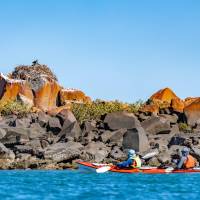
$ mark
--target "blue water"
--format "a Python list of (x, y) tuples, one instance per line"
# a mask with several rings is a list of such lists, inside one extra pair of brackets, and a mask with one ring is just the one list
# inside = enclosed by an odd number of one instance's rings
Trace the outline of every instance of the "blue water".
[(72, 200), (76, 199), (85, 200), (114, 200), (123, 199), (121, 200), (132, 199), (142, 200), (151, 199), (167, 199), (165, 200), (175, 199), (179, 200), (184, 199), (200, 199), (200, 174), (174, 174), (162, 175), (134, 174), (122, 174), (112, 173), (98, 174), (79, 170), (77, 171), (0, 171), (0, 199), (22, 199), (31, 200), (46, 199), (51, 200), (55, 199)]

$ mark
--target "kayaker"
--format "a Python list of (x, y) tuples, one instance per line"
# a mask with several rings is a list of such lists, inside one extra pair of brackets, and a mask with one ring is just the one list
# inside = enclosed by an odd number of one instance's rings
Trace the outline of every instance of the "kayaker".
[(135, 150), (131, 149), (128, 151), (128, 160), (125, 161), (117, 164), (116, 166), (119, 168), (139, 168), (141, 167), (141, 163), (142, 163), (140, 158), (139, 157), (138, 155), (137, 157)]
[(189, 154), (190, 152), (189, 148), (185, 147), (184, 147), (181, 152), (181, 157), (178, 163), (177, 168), (180, 169), (185, 169), (194, 168), (196, 165), (196, 161), (194, 157)]

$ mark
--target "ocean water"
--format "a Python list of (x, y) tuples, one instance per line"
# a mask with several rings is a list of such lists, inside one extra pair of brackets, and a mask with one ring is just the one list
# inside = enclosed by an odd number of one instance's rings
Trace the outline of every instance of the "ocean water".
[(98, 174), (88, 171), (83, 170), (71, 171), (21, 171), (15, 170), (17, 171), (0, 171), (0, 199), (18, 199), (33, 200), (46, 199), (50, 200), (59, 199), (73, 200), (77, 199), (84, 200), (122, 200), (135, 199), (139, 200), (154, 199), (167, 199), (165, 200), (175, 199), (179, 200), (184, 199), (200, 199), (200, 174), (156, 174), (152, 175), (148, 174), (126, 174), (110, 173)]

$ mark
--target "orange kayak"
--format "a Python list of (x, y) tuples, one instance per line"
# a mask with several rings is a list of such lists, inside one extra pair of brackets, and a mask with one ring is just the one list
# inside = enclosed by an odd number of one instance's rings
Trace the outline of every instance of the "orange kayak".
[[(177, 169), (172, 170), (166, 169), (161, 169), (153, 167), (151, 168), (152, 167), (144, 168), (146, 167), (139, 169), (120, 169), (115, 166), (114, 166), (108, 171), (112, 172), (123, 173), (136, 173), (153, 174), (159, 174), (176, 173), (200, 173), (200, 168), (185, 169), (181, 169), (177, 170)], [(97, 169), (102, 167), (107, 165), (105, 164), (89, 163), (90, 162), (77, 161), (77, 163), (81, 166), (88, 167), (86, 168)]]

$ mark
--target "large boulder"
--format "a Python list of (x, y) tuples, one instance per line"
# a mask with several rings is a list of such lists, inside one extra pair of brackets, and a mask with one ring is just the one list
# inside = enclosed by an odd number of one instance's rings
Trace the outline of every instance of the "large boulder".
[(119, 161), (120, 160), (125, 160), (127, 156), (122, 150), (121, 152), (121, 150), (118, 146), (114, 146), (110, 153), (110, 157), (114, 159)]
[(146, 133), (153, 134), (157, 134), (161, 133), (166, 134), (170, 133), (171, 128), (170, 125), (169, 120), (162, 117), (152, 116), (151, 117), (141, 123), (142, 127), (148, 132)]
[(122, 145), (124, 150), (127, 149), (134, 149), (139, 152), (144, 152), (148, 150), (150, 146), (149, 147), (149, 142), (146, 133), (142, 127), (138, 127), (131, 130), (129, 130), (125, 133), (123, 137), (123, 141)]
[(15, 158), (15, 154), (13, 153), (14, 152), (8, 149), (1, 143), (0, 144), (0, 163), (3, 162), (13, 162)]
[(85, 148), (86, 153), (90, 156), (90, 159), (95, 161), (96, 162), (102, 162), (108, 155), (110, 151), (110, 150), (106, 145), (101, 142), (92, 142), (88, 144)]
[(111, 113), (107, 114), (104, 120), (104, 122), (109, 128), (109, 129), (113, 130), (117, 130), (122, 128), (131, 129), (136, 127), (140, 123), (137, 119), (135, 115), (133, 113), (123, 112), (113, 112), (115, 113)]
[(0, 139), (1, 139), (6, 135), (6, 131), (4, 129), (0, 128)]
[(3, 128), (6, 132), (6, 135), (1, 139), (0, 140), (3, 144), (7, 145), (16, 144), (24, 144), (28, 142), (30, 140), (37, 138), (42, 137), (46, 134), (44, 130), (38, 127), (32, 128), (22, 128), (10, 127), (5, 127)]
[(108, 143), (110, 147), (111, 146), (115, 146), (116, 145), (120, 147), (122, 146), (123, 138), (124, 135), (127, 131), (127, 129), (118, 129), (120, 130), (112, 131), (106, 131), (102, 133), (100, 137), (101, 139), (104, 143)]
[(15, 121), (14, 126), (18, 128), (23, 127), (21, 128), (26, 128), (30, 127), (31, 121), (31, 119), (27, 117), (25, 118), (17, 118)]
[(179, 112), (183, 112), (184, 106), (184, 101), (179, 98), (170, 88), (165, 88), (163, 89), (162, 89), (153, 94), (149, 99), (149, 102), (148, 100), (147, 105), (144, 105), (141, 110), (142, 112), (146, 112), (155, 113), (155, 114), (159, 113), (159, 110), (162, 109), (172, 108), (173, 110), (174, 111)]
[(72, 142), (73, 141), (66, 143), (57, 143), (50, 146), (46, 148), (44, 154), (44, 158), (47, 160), (52, 160), (54, 162), (70, 161), (74, 159), (79, 158), (80, 155), (82, 150), (83, 150), (83, 146), (80, 143)]
[(187, 119), (187, 121), (188, 125), (193, 126), (194, 126), (199, 123), (200, 123), (199, 120), (200, 122), (200, 98), (199, 98), (196, 100), (195, 101), (184, 108), (184, 113)]
[(50, 117), (48, 123), (48, 130), (49, 130), (56, 134), (60, 132), (62, 128), (60, 122), (58, 118), (54, 117)]
[(170, 104), (171, 104), (172, 99), (174, 99), (178, 98), (174, 92), (169, 88), (166, 88), (162, 89), (153, 94), (150, 98), (150, 100), (155, 101), (166, 102)]
[(80, 127), (78, 123), (79, 122), (75, 122), (73, 123), (67, 127), (65, 128), (64, 126), (63, 128), (60, 133), (59, 132), (57, 139), (58, 137), (58, 141), (64, 140), (68, 137), (70, 137), (74, 138), (75, 141), (80, 141), (82, 138), (82, 132)]
[(34, 105), (38, 108), (44, 111), (47, 111), (57, 107), (57, 102), (58, 94), (61, 88), (57, 82), (57, 78), (55, 76), (47, 66), (38, 64), (39, 63), (33, 63), (33, 65), (31, 66), (20, 66), (16, 67), (14, 71), (12, 72), (11, 77), (14, 79), (19, 79), (29, 85), (30, 85), (31, 91), (33, 91), (34, 97)]
[(60, 120), (60, 121), (62, 125), (64, 130), (65, 129), (69, 127), (69, 126), (77, 121), (73, 113), (69, 110), (64, 110), (57, 115), (57, 116)]

